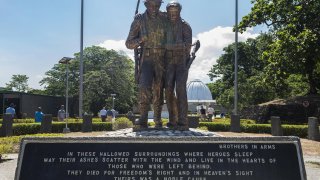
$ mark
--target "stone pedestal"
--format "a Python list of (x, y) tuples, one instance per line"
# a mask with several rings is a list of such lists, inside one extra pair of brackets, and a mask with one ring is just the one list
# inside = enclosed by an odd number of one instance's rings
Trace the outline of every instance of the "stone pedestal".
[(320, 141), (319, 126), (318, 119), (315, 117), (309, 117), (308, 120), (308, 139), (311, 140)]
[(82, 128), (82, 132), (92, 132), (92, 115), (84, 115), (83, 120)]
[(274, 136), (281, 136), (283, 135), (283, 131), (281, 125), (280, 117), (278, 116), (271, 116), (271, 134)]
[(240, 125), (240, 116), (238, 115), (231, 115), (231, 126), (230, 131), (233, 132), (241, 132)]
[(4, 114), (3, 118), (2, 127), (0, 129), (0, 137), (12, 136), (13, 134), (13, 119), (12, 114), (6, 114), (8, 113)]
[(188, 121), (188, 124), (189, 128), (198, 128), (199, 126), (199, 117), (197, 116), (189, 116), (187, 117)]
[[(131, 133), (125, 136), (126, 129), (112, 133), (120, 133), (116, 137), (90, 137), (30, 138), (23, 138), (20, 148), (15, 180), (50, 180), (71, 179), (110, 180), (120, 179), (119, 173), (122, 179), (133, 179), (140, 180), (144, 179), (175, 180), (179, 179), (212, 180), (307, 180), (302, 153), (300, 139), (296, 137), (203, 137), (201, 132), (187, 131), (182, 132), (169, 130), (165, 132), (153, 130)], [(61, 158), (65, 161), (53, 160)], [(108, 160), (113, 162), (106, 162)]]
[(50, 114), (46, 114), (43, 116), (43, 120), (41, 122), (40, 133), (51, 133), (52, 131), (52, 115)]

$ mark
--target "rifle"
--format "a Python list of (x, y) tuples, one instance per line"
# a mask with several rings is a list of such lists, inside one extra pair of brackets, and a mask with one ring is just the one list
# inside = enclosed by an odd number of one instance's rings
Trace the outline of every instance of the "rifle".
[(200, 42), (198, 39), (196, 42), (191, 45), (194, 46), (191, 53), (191, 57), (189, 57), (189, 60), (187, 62), (187, 68), (189, 69), (191, 65), (196, 57), (196, 55), (195, 55), (198, 50), (199, 50), (200, 46)]
[[(142, 49), (138, 47), (134, 49), (134, 53), (135, 65), (135, 80), (136, 84), (139, 84), (140, 68), (141, 51), (141, 50)], [(136, 16), (138, 14), (139, 4), (140, 4), (140, 0), (138, 0), (137, 3), (135, 13)]]

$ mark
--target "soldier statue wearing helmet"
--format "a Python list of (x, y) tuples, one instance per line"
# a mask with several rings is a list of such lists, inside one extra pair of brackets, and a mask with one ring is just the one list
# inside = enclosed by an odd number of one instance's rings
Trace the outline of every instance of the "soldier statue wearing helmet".
[(135, 130), (147, 128), (147, 119), (150, 102), (153, 102), (154, 114), (154, 120), (157, 128), (162, 127), (161, 116), (163, 101), (163, 94), (164, 87), (169, 114), (169, 120), (168, 127), (180, 130), (188, 130), (187, 112), (188, 108), (186, 85), (189, 68), (195, 57), (195, 53), (200, 46), (200, 42), (196, 42), (196, 48), (194, 48), (191, 57), (190, 52), (192, 44), (192, 30), (189, 24), (180, 17), (180, 13), (182, 9), (181, 4), (175, 1), (170, 2), (166, 7), (168, 13), (164, 13), (159, 10), (163, 0), (143, 0), (147, 10), (141, 14), (137, 14), (140, 0), (138, 0), (135, 19), (131, 25), (130, 31), (126, 43), (127, 48), (131, 49), (135, 49), (136, 70), (136, 77), (139, 87), (139, 97), (140, 119), (135, 124)]
[(127, 36), (126, 44), (127, 48), (132, 49), (139, 47), (141, 47), (142, 52), (139, 61), (138, 69), (139, 69), (138, 83), (139, 87), (139, 103), (140, 119), (136, 122), (135, 127), (136, 130), (147, 128), (148, 114), (150, 103), (153, 102), (154, 116), (154, 121), (157, 128), (162, 127), (161, 116), (163, 101), (163, 90), (164, 62), (165, 46), (167, 37), (166, 36), (166, 32), (167, 20), (165, 14), (159, 11), (162, 1), (163, 0), (145, 0), (144, 3), (146, 7), (146, 11), (144, 13), (136, 15), (134, 20), (131, 25), (128, 37)]
[(175, 1), (171, 1), (166, 7), (167, 11), (168, 23), (167, 40), (165, 62), (166, 66), (165, 79), (165, 93), (169, 114), (169, 120), (168, 127), (172, 127), (176, 128), (180, 130), (188, 130), (188, 126), (187, 115), (188, 107), (186, 85), (188, 77), (188, 71), (189, 69), (187, 65), (190, 58), (190, 51), (192, 43), (192, 30), (189, 24), (180, 17), (180, 13), (182, 9), (181, 4)]

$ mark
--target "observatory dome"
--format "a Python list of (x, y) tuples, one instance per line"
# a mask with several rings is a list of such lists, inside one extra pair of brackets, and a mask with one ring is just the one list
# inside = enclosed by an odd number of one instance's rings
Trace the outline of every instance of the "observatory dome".
[(209, 89), (201, 80), (197, 79), (194, 80), (187, 83), (187, 92), (188, 102), (211, 102), (213, 101), (211, 93)]

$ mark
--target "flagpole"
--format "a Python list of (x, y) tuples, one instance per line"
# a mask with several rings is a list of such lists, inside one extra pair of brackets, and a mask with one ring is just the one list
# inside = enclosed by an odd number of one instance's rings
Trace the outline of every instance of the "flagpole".
[(80, 70), (79, 87), (79, 118), (82, 118), (83, 98), (83, 16), (84, 4), (84, 0), (81, 0), (81, 19), (80, 36)]
[(240, 132), (240, 117), (238, 113), (238, 0), (235, 0), (235, 47), (234, 52), (235, 50), (234, 63), (234, 106), (233, 113), (231, 117), (231, 127), (230, 131), (235, 132)]

